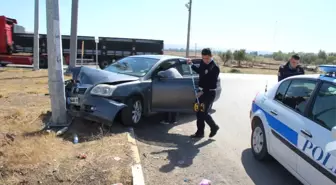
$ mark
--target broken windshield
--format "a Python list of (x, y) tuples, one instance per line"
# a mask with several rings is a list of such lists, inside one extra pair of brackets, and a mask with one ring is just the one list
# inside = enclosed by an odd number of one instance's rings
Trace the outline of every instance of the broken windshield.
[(150, 58), (142, 57), (126, 57), (110, 65), (103, 70), (123, 74), (127, 74), (133, 76), (141, 77), (145, 75), (153, 66), (153, 65), (159, 61), (159, 59)]

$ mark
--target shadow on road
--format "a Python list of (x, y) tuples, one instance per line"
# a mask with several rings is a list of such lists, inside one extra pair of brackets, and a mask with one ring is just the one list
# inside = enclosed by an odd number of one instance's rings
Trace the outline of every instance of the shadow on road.
[[(214, 141), (210, 139), (199, 142), (198, 143), (199, 139), (191, 139), (188, 133), (182, 135), (170, 130), (177, 126), (195, 120), (196, 118), (194, 114), (180, 114), (178, 118), (178, 123), (165, 125), (159, 123), (162, 117), (162, 114), (158, 114), (143, 120), (143, 124), (135, 129), (135, 133), (138, 141), (149, 145), (160, 146), (165, 148), (165, 150), (150, 153), (150, 155), (156, 156), (162, 154), (167, 154), (167, 158), (164, 160), (169, 160), (169, 163), (164, 165), (160, 167), (159, 171), (166, 173), (170, 172), (175, 169), (175, 167), (185, 168), (193, 164), (193, 159), (196, 157), (200, 150), (200, 148), (209, 144)], [(195, 132), (196, 130), (196, 123), (195, 125)]]
[(251, 149), (247, 149), (242, 152), (241, 160), (246, 172), (254, 183), (256, 185), (284, 185), (282, 184), (291, 185), (303, 185), (292, 175), (280, 164), (276, 161), (274, 160), (262, 162), (256, 160), (253, 156)]
[(167, 173), (172, 171), (176, 168), (174, 167), (185, 168), (190, 166), (193, 164), (193, 160), (197, 155), (200, 151), (200, 148), (209, 144), (215, 140), (209, 139), (200, 143), (196, 144), (194, 143), (200, 140), (198, 139), (193, 139), (193, 141), (190, 141), (186, 143), (182, 143), (182, 141), (176, 149), (163, 150), (159, 152), (152, 152), (151, 154), (155, 155), (156, 154), (167, 153), (168, 155), (167, 160), (169, 160), (168, 164), (164, 165), (160, 168), (160, 172), (162, 172)]

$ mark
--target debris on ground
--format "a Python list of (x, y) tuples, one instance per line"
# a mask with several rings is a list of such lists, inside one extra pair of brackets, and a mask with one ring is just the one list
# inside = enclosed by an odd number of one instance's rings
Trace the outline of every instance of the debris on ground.
[(73, 143), (76, 144), (80, 141), (79, 140), (77, 134), (74, 134)]
[(82, 159), (86, 159), (87, 157), (87, 155), (83, 153), (81, 155), (80, 153), (77, 157), (77, 158)]
[(122, 158), (119, 157), (114, 157), (114, 160), (118, 161)]
[(0, 133), (0, 146), (10, 145), (13, 141), (14, 143), (15, 137), (17, 135), (10, 133), (5, 133), (7, 134), (3, 133)]
[(65, 127), (63, 128), (58, 131), (57, 130), (56, 136), (60, 136), (61, 135), (68, 130), (68, 127)]
[(211, 185), (211, 181), (207, 179), (203, 179), (200, 183), (199, 185)]

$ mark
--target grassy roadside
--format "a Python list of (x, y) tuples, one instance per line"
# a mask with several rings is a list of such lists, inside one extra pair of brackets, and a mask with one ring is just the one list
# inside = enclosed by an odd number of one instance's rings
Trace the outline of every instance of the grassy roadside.
[[(61, 137), (56, 137), (54, 133), (40, 132), (44, 122), (48, 120), (50, 116), (50, 98), (48, 95), (48, 82), (46, 70), (34, 71), (30, 69), (6, 68), (0, 70), (0, 125), (0, 184), (10, 185), (15, 184), (105, 184), (123, 183), (125, 185), (130, 185), (132, 180), (130, 167), (131, 163), (130, 150), (127, 141), (127, 136), (123, 127), (118, 126), (109, 132), (99, 126), (101, 125), (80, 120), (76, 120), (70, 128), (68, 133)], [(72, 133), (77, 133), (79, 137), (80, 142), (76, 145), (72, 143)], [(85, 154), (87, 159), (80, 159), (76, 156), (80, 154)]]

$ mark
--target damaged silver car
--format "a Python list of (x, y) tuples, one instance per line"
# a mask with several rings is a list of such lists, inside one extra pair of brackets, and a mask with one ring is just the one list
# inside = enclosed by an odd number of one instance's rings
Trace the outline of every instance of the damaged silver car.
[[(186, 62), (186, 58), (173, 56), (157, 55), (136, 55), (123, 58), (102, 70), (83, 66), (72, 69), (73, 80), (66, 81), (65, 87), (67, 102), (67, 108), (70, 114), (74, 116), (111, 125), (117, 117), (124, 125), (133, 126), (139, 123), (143, 117), (155, 112), (178, 112), (189, 113), (193, 112), (193, 105), (195, 98), (193, 86), (191, 78), (193, 76), (195, 80), (197, 89), (198, 75), (194, 72), (190, 73), (189, 65)], [(167, 69), (167, 63), (175, 67), (180, 72), (183, 78), (171, 79), (159, 76), (158, 72)], [(218, 79), (218, 85), (215, 102), (219, 99), (221, 92), (220, 79)], [(193, 63), (201, 63), (200, 58)]]

